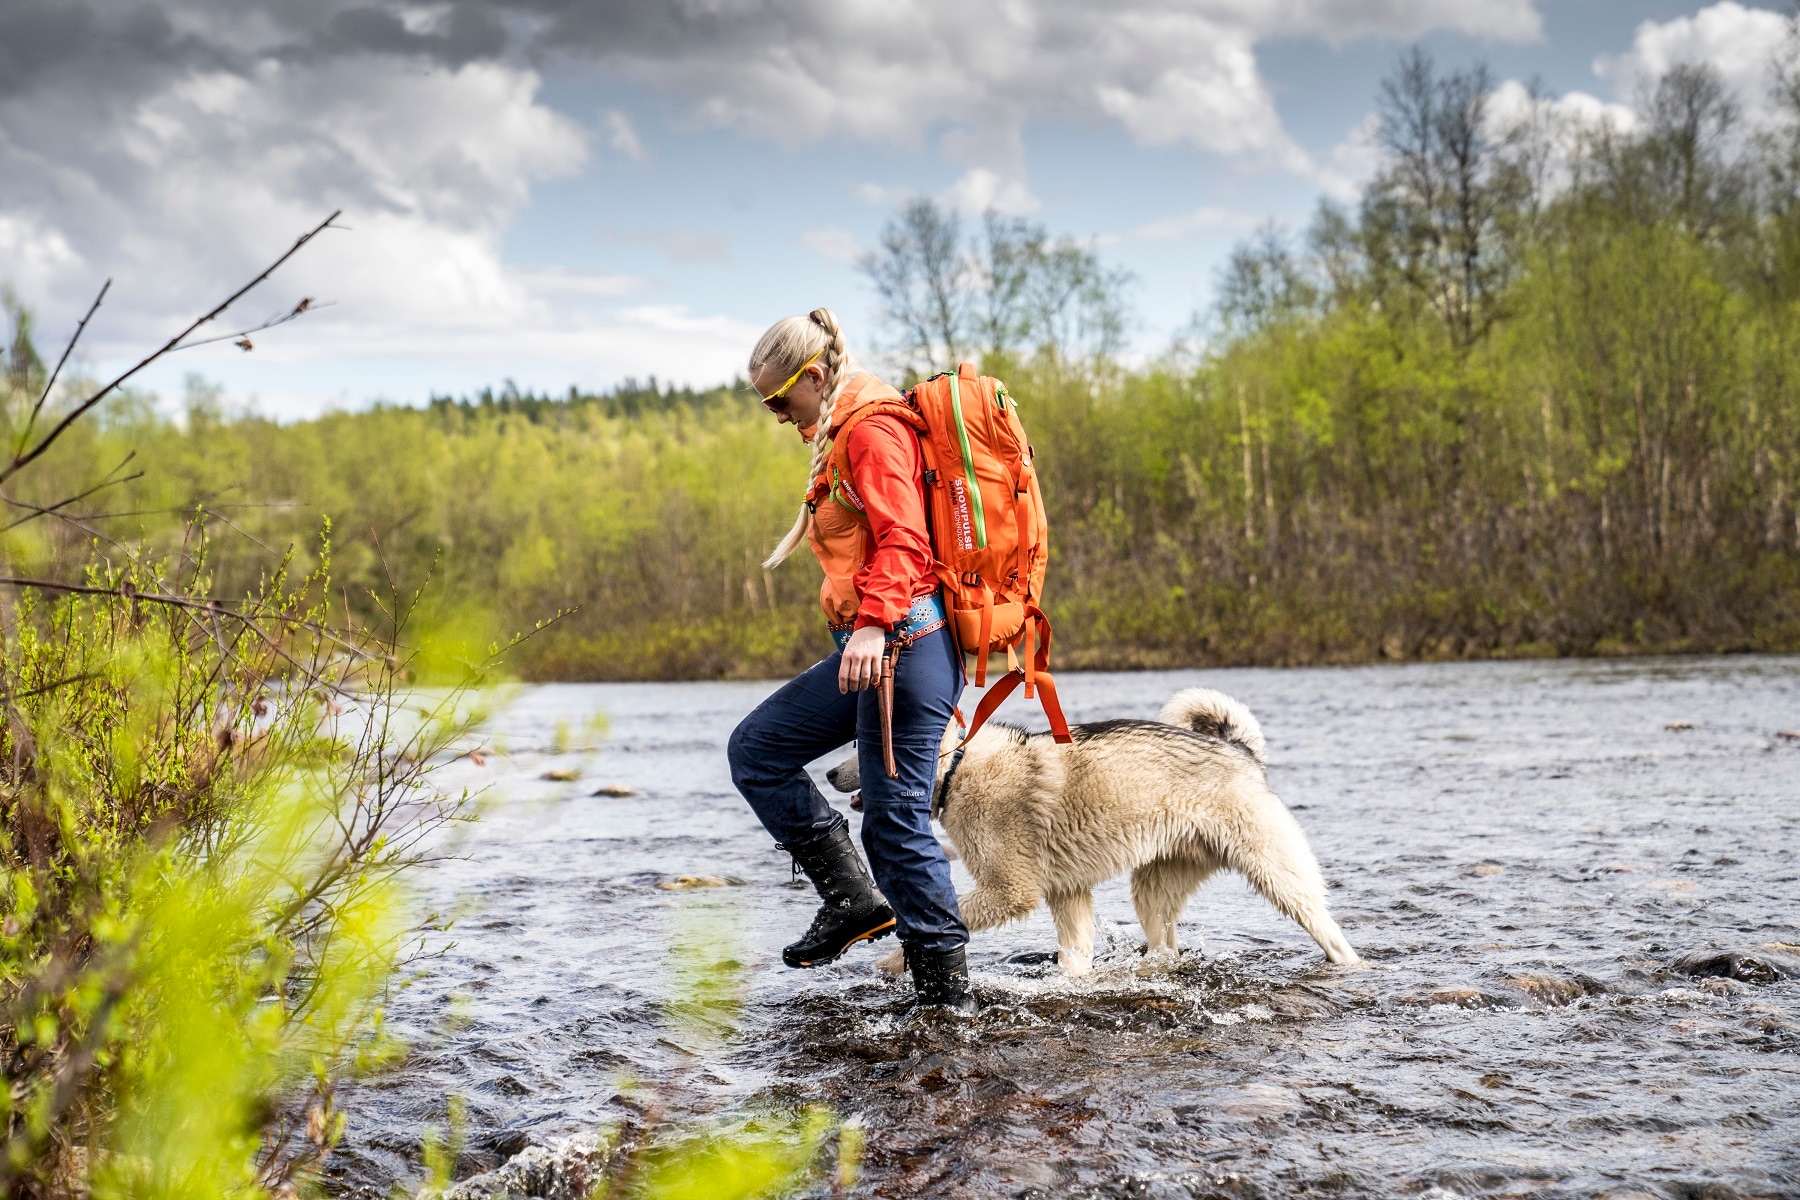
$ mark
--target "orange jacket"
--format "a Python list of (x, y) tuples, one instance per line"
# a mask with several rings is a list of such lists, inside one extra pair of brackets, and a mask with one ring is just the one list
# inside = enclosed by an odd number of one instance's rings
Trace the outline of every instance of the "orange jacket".
[[(815, 513), (808, 541), (825, 574), (819, 600), (829, 622), (834, 628), (878, 626), (888, 631), (905, 616), (915, 598), (937, 590), (925, 503), (922, 454), (917, 435), (918, 420), (909, 413), (902, 395), (867, 372), (856, 373), (833, 406), (831, 427), (835, 435), (850, 424), (843, 448), (848, 451), (849, 474), (846, 478), (829, 465), (806, 493)], [(851, 420), (873, 404), (878, 410)]]

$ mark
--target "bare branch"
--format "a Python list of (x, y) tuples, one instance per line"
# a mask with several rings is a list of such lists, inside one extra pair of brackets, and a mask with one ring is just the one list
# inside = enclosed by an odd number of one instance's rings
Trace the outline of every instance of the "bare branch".
[(112, 282), (109, 277), (105, 282), (90, 307), (81, 319), (49, 377), (27, 420), (15, 450), (15, 456), (24, 446), (59, 376), (91, 318), (100, 306), (110, 288)]
[[(0, 527), (0, 532), (9, 530), (45, 515), (57, 516), (61, 519), (69, 519), (61, 510), (110, 487), (130, 482), (143, 477), (143, 471), (115, 478), (115, 474), (131, 461), (138, 452), (134, 449), (128, 453), (125, 459), (99, 483), (82, 492), (48, 506), (41, 506), (0, 494), (0, 501), (11, 506), (27, 510), (31, 514)], [(91, 514), (87, 519), (95, 519)]]
[(126, 382), (152, 363), (179, 347), (194, 331), (223, 313), (233, 303), (262, 282), (316, 236), (331, 225), (342, 210), (335, 210), (330, 216), (302, 236), (284, 253), (255, 277), (160, 347), (77, 405), (41, 440), (29, 450), (15, 454), (10, 464), (0, 471), (0, 483), (3, 483), (46, 452), (68, 428)]

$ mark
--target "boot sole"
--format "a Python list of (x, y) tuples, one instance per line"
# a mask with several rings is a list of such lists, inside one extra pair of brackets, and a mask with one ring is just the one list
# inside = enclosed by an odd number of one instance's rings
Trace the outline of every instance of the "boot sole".
[(784, 953), (784, 963), (791, 968), (804, 969), (827, 964), (841, 957), (852, 947), (860, 942), (872, 942), (893, 933), (896, 927), (896, 920), (890, 917), (886, 922), (849, 940), (837, 953), (830, 956), (803, 961), (789, 960)]

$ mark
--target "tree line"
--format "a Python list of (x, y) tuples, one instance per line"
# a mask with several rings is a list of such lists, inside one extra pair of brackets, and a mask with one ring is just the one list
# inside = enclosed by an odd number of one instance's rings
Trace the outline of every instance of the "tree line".
[[(1445, 70), (1418, 50), (1400, 59), (1379, 92), (1381, 166), (1354, 204), (1324, 203), (1299, 237), (1268, 226), (1235, 249), (1195, 336), (1143, 368), (1123, 369), (1114, 357), (1129, 319), (1123, 278), (1092, 246), (998, 214), (970, 224), (925, 198), (902, 207), (863, 266), (883, 306), (882, 355), (907, 379), (973, 356), (1007, 381), (1034, 442), (1052, 522), (1051, 610), (1062, 664), (1099, 667), (1759, 649), (1800, 647), (1800, 432), (1793, 381), (1800, 342), (1800, 84), (1783, 68), (1772, 118), (1754, 125), (1707, 66), (1676, 66), (1642, 99), (1634, 125), (1578, 122), (1541, 96), (1504, 97), (1482, 65)], [(60, 450), (64, 481), (92, 477), (134, 448), (144, 469), (105, 536), (174, 537), (174, 512), (212, 511), (210, 561), (224, 584), (247, 589), (267, 546), (307, 546), (328, 516), (337, 544), (334, 572), (352, 612), (397, 580), (483, 640), (563, 614), (515, 653), (515, 667), (530, 679), (773, 676), (816, 659), (824, 647), (806, 555), (769, 574), (756, 565), (784, 525), (804, 473), (805, 448), (738, 384), (699, 390), (633, 384), (602, 395), (488, 395), (283, 424), (224, 415), (198, 384), (179, 423), (125, 400)], [(33, 535), (44, 560), (75, 552), (82, 535), (66, 524)]]

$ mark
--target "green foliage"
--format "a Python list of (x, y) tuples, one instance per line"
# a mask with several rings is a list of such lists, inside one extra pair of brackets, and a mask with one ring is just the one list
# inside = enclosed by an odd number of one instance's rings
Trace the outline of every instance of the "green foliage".
[(533, 398), (342, 414), (288, 427), (252, 418), (185, 430), (139, 413), (115, 420), (80, 449), (87, 461), (66, 468), (79, 478), (138, 449), (138, 460), (156, 464), (114, 505), (151, 513), (114, 523), (135, 536), (173, 541), (176, 513), (203, 506), (249, 536), (218, 538), (211, 559), (221, 586), (233, 589), (253, 583), (268, 546), (298, 545), (305, 566), (306, 532), (327, 515), (339, 537), (333, 571), (357, 620), (382, 621), (368, 597), (432, 577), (438, 599), (421, 617), (439, 625), (438, 655), (480, 657), (494, 637), (577, 609), (519, 648), (509, 662), (529, 678), (564, 679), (750, 675), (811, 660), (819, 634), (806, 609), (817, 585), (798, 570), (769, 575), (759, 565), (775, 530), (791, 519), (806, 461), (804, 445), (790, 432), (778, 430), (747, 391), (723, 391), (701, 398), (681, 393), (552, 404)]
[(383, 990), (414, 938), (400, 879), (429, 835), (464, 816), (464, 797), (439, 795), (430, 775), (470, 719), (460, 696), (474, 674), (428, 695), (401, 685), (421, 659), (409, 647), (411, 609), (396, 595), (372, 599), (387, 628), (329, 622), (326, 544), (317, 543), (308, 574), (277, 560), (238, 600), (215, 600), (206, 526), (191, 525), (166, 559), (112, 541), (113, 567), (91, 549), (13, 530), (0, 544), (0, 561), (28, 561), (58, 583), (0, 597), (0, 894), (6, 898), (0, 928), (0, 1185), (16, 1196), (253, 1196), (307, 1181), (343, 1132), (333, 1098), (338, 1084), (390, 1057), (379, 1014)]
[(746, 1200), (790, 1194), (812, 1180), (823, 1146), (836, 1123), (825, 1112), (814, 1110), (802, 1114), (743, 1122), (675, 1140), (646, 1152), (640, 1174), (626, 1190), (600, 1189), (593, 1194), (597, 1198), (624, 1194), (664, 1200)]
[(462, 815), (463, 799), (438, 796), (429, 776), (463, 726), (455, 690), (427, 700), (397, 687), (406, 654), (399, 643), (322, 624), (321, 573), (290, 586), (279, 572), (242, 603), (224, 607), (204, 598), (202, 561), (185, 574), (89, 572), (90, 593), (18, 605), (9, 615), (0, 679), (8, 704), (0, 741), (0, 877), (8, 899), (0, 948), (0, 1037), (4, 1038), (7, 1089), (0, 1097), (6, 1139), (0, 1173), (14, 1195), (251, 1196), (315, 1172), (341, 1132), (334, 1087), (390, 1055), (378, 1013), (383, 990), (412, 938), (399, 880), (426, 835)]

